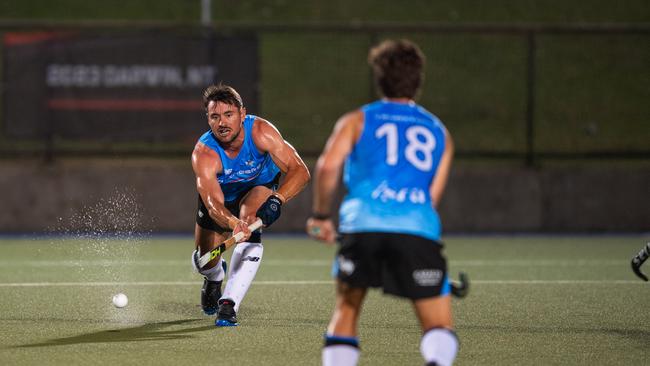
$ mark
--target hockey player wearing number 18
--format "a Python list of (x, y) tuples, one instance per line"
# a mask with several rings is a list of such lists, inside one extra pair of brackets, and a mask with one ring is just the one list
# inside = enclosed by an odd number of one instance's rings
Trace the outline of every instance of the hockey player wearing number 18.
[[(360, 354), (356, 328), (368, 287), (380, 287), (386, 293), (410, 299), (423, 331), (419, 350), (428, 365), (446, 366), (452, 364), (459, 344), (453, 331), (450, 294), (452, 290), (447, 273), (447, 262), (442, 252), (441, 225), (436, 209), (446, 184), (453, 153), (453, 145), (450, 135), (439, 119), (414, 101), (423, 80), (424, 56), (418, 46), (407, 40), (394, 41), (389, 40), (371, 49), (368, 60), (382, 99), (343, 115), (338, 121), (316, 165), (312, 214), (307, 223), (307, 234), (326, 242), (333, 242), (337, 236), (331, 218), (332, 203), (342, 167), (347, 193), (339, 210), (339, 244), (335, 265), (336, 281), (336, 305), (326, 333), (322, 359), (325, 366), (355, 366)], [(388, 313), (397, 313), (402, 310), (390, 309)]]

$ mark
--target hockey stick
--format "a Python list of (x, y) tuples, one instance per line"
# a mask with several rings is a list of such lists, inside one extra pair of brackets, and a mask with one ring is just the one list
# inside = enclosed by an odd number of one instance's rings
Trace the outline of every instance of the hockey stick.
[(459, 281), (457, 282), (451, 281), (451, 292), (455, 297), (460, 298), (467, 296), (469, 289), (469, 280), (467, 274), (463, 272), (459, 272)]
[(648, 277), (640, 270), (641, 265), (650, 257), (650, 243), (647, 243), (645, 247), (637, 254), (632, 258), (631, 263), (631, 267), (633, 271), (637, 276), (645, 281), (648, 281)]
[[(220, 244), (214, 249), (202, 255), (201, 256), (198, 261), (198, 267), (202, 268), (209, 262), (222, 254), (230, 248), (241, 240), (244, 236), (243, 232), (239, 232), (232, 236)], [(263, 226), (262, 220), (258, 218), (257, 220), (248, 226), (248, 227), (251, 232), (256, 230)]]

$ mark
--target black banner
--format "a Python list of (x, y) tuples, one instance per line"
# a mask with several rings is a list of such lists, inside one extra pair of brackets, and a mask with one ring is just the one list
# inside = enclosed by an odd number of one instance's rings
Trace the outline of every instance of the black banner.
[(256, 38), (214, 38), (199, 36), (181, 36), (168, 34), (150, 35), (107, 35), (84, 36), (73, 33), (5, 33), (4, 38), (4, 129), (8, 136), (22, 138), (53, 136), (66, 139), (87, 139), (105, 141), (186, 141), (194, 139), (208, 128), (202, 103), (202, 92), (210, 83), (223, 82), (233, 86), (239, 91), (250, 113), (257, 110), (257, 86), (258, 82), (257, 43)]

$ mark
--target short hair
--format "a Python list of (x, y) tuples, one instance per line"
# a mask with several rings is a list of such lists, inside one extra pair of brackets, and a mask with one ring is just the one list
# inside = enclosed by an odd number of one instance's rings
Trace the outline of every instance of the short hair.
[(211, 85), (204, 90), (203, 95), (204, 108), (207, 110), (208, 105), (210, 101), (219, 102), (236, 106), (237, 108), (241, 108), (243, 105), (242, 99), (238, 92), (232, 87), (221, 83), (217, 85)]
[(417, 44), (405, 39), (399, 40), (387, 40), (370, 49), (368, 57), (368, 62), (373, 72), (374, 83), (378, 91), (382, 96), (390, 98), (415, 98), (418, 93), (424, 78), (424, 72), (425, 56)]

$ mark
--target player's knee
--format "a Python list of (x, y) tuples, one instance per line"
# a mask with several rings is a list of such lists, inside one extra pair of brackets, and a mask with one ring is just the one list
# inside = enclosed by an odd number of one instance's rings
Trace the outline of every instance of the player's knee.
[(199, 254), (198, 250), (194, 250), (192, 253), (191, 260), (191, 265), (195, 272), (200, 273), (199, 262)]
[(198, 265), (198, 259), (199, 257), (197, 249), (192, 254), (192, 266), (195, 271), (206, 278), (211, 281), (222, 281), (225, 276), (226, 267), (225, 262), (220, 258), (216, 261), (216, 265), (211, 266), (207, 265), (200, 269)]

